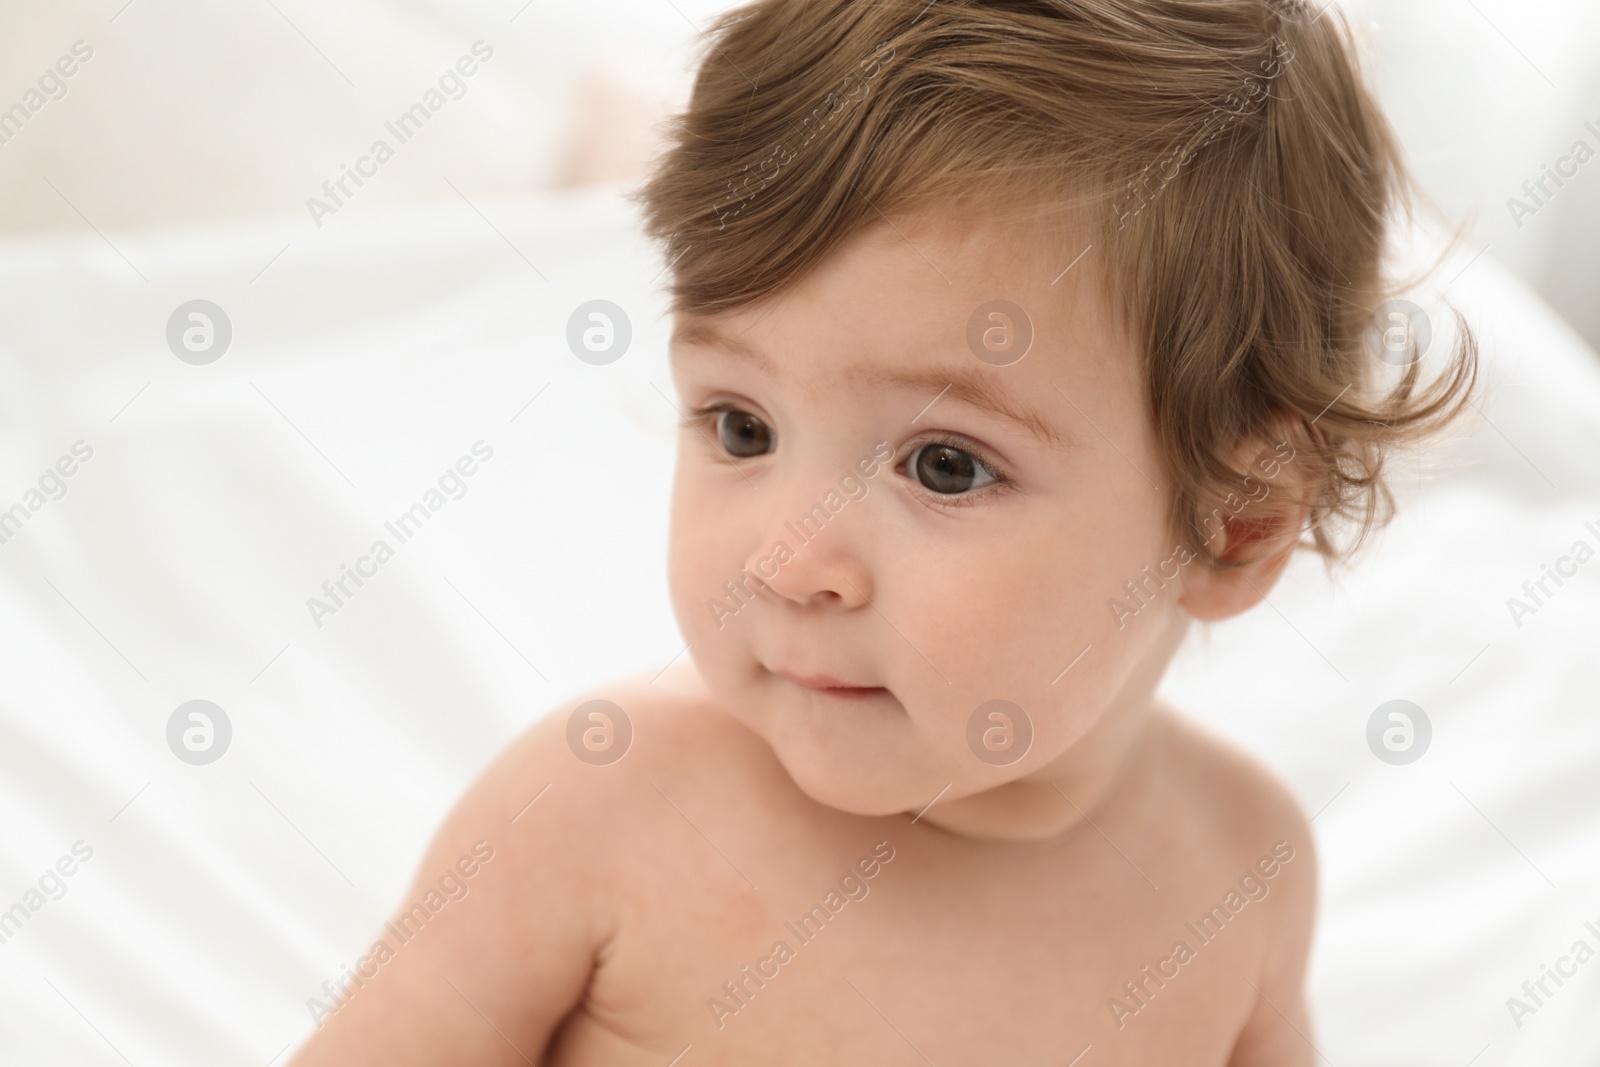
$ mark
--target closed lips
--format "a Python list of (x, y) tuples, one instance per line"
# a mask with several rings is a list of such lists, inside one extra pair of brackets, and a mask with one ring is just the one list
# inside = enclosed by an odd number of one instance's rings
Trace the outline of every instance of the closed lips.
[(854, 695), (865, 695), (882, 692), (882, 687), (855, 686), (828, 675), (796, 675), (783, 672), (773, 672), (801, 687), (815, 691), (843, 696)]

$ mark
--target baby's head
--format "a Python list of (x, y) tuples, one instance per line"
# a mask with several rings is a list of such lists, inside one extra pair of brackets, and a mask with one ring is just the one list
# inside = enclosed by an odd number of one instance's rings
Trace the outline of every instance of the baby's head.
[[(675, 143), (642, 193), (650, 233), (664, 243), (673, 274), (673, 370), (683, 415), (673, 505), (669, 574), (675, 612), (697, 666), (716, 697), (769, 743), (798, 784), (815, 799), (851, 812), (883, 815), (1046, 780), (1070, 762), (1113, 757), (1133, 731), (1189, 621), (1231, 617), (1265, 597), (1297, 546), (1342, 561), (1389, 512), (1382, 457), (1438, 427), (1465, 403), (1476, 369), (1470, 332), (1424, 386), (1403, 317), (1370, 327), (1388, 295), (1380, 267), (1387, 224), (1413, 192), (1392, 133), (1363, 83), (1337, 12), (1270, 0), (761, 0), (718, 22)], [(805, 686), (819, 676), (877, 691), (843, 696)]]

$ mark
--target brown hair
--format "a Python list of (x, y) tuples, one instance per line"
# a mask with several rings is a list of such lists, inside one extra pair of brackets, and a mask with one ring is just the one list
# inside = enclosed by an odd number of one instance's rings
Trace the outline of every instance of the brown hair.
[[(1255, 494), (1234, 464), (1236, 441), (1292, 442), (1290, 491), (1261, 497), (1265, 515), (1308, 506), (1311, 547), (1329, 563), (1347, 558), (1394, 510), (1381, 467), (1391, 448), (1419, 442), (1461, 412), (1477, 381), (1477, 343), (1463, 321), (1444, 370), (1423, 388), (1415, 348), (1402, 373), (1390, 373), (1370, 346), (1377, 311), (1402, 285), (1384, 280), (1381, 262), (1389, 220), (1419, 193), (1392, 131), (1361, 75), (1349, 29), (1338, 12), (1284, 0), (756, 0), (717, 19), (686, 112), (672, 122), (671, 145), (637, 198), (673, 269), (672, 311), (710, 315), (769, 297), (813, 268), (856, 231), (894, 212), (981, 203), (988, 214), (1008, 205), (1073, 217), (1143, 355), (1148, 410), (1166, 458), (1173, 526), (1214, 567), (1238, 564), (1209, 550), (1210, 523)], [(1335, 516), (1356, 521), (1354, 544), (1336, 548), (1324, 521)]]

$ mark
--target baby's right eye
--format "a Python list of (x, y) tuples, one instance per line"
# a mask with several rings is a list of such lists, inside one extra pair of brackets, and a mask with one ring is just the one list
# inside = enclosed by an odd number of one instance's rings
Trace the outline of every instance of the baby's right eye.
[(716, 425), (719, 440), (729, 454), (738, 458), (747, 458), (763, 454), (771, 449), (773, 441), (772, 431), (760, 418), (748, 412), (736, 410), (725, 410), (719, 414)]

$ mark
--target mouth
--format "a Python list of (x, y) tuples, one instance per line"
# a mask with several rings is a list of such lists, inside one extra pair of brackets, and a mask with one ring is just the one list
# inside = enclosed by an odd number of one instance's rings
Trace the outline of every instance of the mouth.
[(862, 700), (886, 694), (888, 689), (881, 687), (853, 686), (829, 675), (816, 675), (802, 676), (774, 670), (772, 673), (798, 687), (814, 693), (846, 700)]

